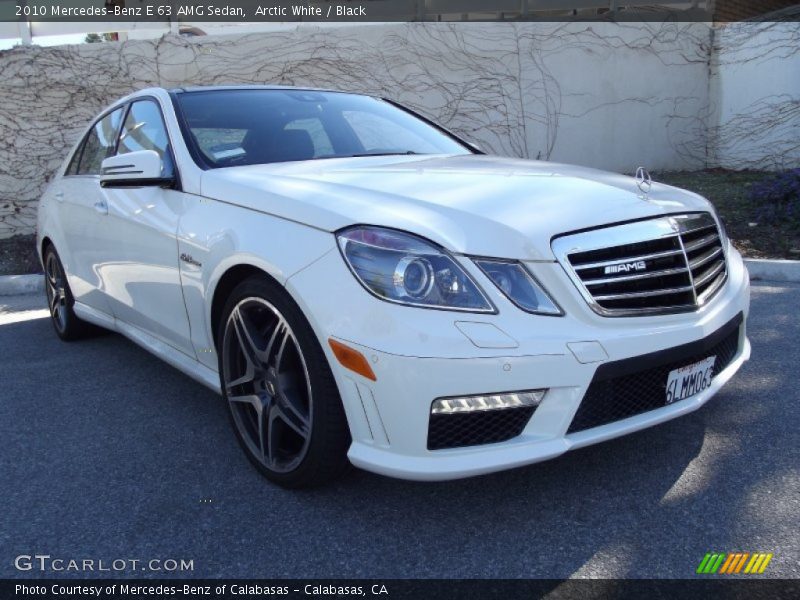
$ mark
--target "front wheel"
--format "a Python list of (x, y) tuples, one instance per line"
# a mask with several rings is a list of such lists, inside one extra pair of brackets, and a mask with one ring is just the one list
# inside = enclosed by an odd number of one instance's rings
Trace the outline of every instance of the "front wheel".
[(284, 289), (265, 278), (253, 276), (236, 287), (227, 302), (218, 333), (221, 384), (238, 441), (250, 460), (267, 479), (287, 487), (302, 487), (322, 484), (340, 475), (348, 466), (346, 454), (351, 440), (340, 397), (326, 358), (310, 326), (300, 310)]

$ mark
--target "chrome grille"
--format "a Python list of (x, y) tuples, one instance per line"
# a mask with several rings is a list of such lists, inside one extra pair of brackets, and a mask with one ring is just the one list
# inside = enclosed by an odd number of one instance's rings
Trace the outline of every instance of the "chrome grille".
[(651, 219), (558, 237), (553, 242), (553, 250), (583, 295), (595, 311), (606, 316), (617, 316), (673, 312), (694, 310), (706, 303), (723, 285), (727, 277), (725, 253), (716, 223), (708, 212)]

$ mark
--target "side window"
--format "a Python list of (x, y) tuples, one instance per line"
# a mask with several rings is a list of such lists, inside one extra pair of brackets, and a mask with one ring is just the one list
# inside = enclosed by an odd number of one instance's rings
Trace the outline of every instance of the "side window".
[(85, 140), (82, 140), (76, 149), (70, 161), (66, 171), (64, 175), (74, 175), (78, 174), (78, 168), (81, 155), (83, 149), (85, 145)]
[(174, 175), (174, 169), (169, 148), (169, 139), (159, 106), (154, 100), (141, 100), (132, 104), (124, 123), (118, 147), (118, 154), (125, 154), (136, 151), (145, 150), (154, 150), (161, 156), (163, 163), (163, 175), (166, 177)]
[[(124, 109), (121, 107), (108, 114), (95, 124), (88, 134), (85, 140), (72, 159), (67, 174), (100, 174), (102, 161), (109, 156), (113, 155), (116, 138)], [(73, 163), (77, 167), (73, 173)], [(79, 159), (79, 165), (76, 160)]]

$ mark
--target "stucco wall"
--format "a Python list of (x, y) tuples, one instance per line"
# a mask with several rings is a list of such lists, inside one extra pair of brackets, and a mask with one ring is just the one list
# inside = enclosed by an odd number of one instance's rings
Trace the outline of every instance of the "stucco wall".
[(710, 122), (709, 137), (709, 165), (733, 169), (753, 168), (776, 170), (800, 167), (800, 22), (776, 22), (772, 23), (735, 23), (716, 31), (712, 66), (710, 94), (713, 101), (713, 117)]
[(24, 46), (0, 53), (0, 237), (33, 231), (36, 199), (85, 124), (108, 103), (133, 90), (149, 86), (267, 82), (340, 88), (392, 97), (428, 115), (490, 151), (506, 155), (557, 160), (628, 172), (640, 164), (652, 169), (701, 169), (708, 161), (708, 130), (715, 116), (709, 96), (710, 28), (704, 24), (510, 23), (422, 24), (418, 23), (321, 29), (311, 26), (274, 33), (224, 37), (186, 38), (168, 36), (161, 39), (45, 48)]

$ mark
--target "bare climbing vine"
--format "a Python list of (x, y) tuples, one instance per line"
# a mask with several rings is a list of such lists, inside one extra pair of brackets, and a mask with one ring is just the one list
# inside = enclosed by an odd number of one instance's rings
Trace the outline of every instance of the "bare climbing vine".
[[(736, 152), (766, 143), (765, 128), (778, 128), (782, 146), (771, 154), (767, 149), (749, 154), (770, 162), (774, 153), (797, 157), (800, 110), (797, 96), (766, 96), (748, 111), (717, 125), (713, 103), (709, 101), (708, 76), (723, 63), (712, 63), (712, 37), (708, 26), (696, 23), (541, 23), (417, 23), (324, 29), (307, 24), (296, 29), (259, 34), (189, 38), (166, 36), (161, 39), (54, 47), (20, 47), (0, 53), (0, 238), (34, 231), (37, 198), (91, 118), (112, 101), (135, 90), (154, 85), (169, 87), (231, 83), (273, 83), (345, 89), (390, 97), (410, 106), (491, 152), (519, 157), (570, 160), (574, 149), (565, 141), (578, 139), (595, 150), (598, 165), (607, 167), (615, 149), (596, 134), (598, 124), (612, 122), (626, 128), (631, 112), (645, 111), (652, 123), (649, 135), (660, 153), (671, 152), (676, 166), (700, 169), (722, 152)], [(796, 54), (800, 46), (796, 23), (771, 42), (742, 58), (725, 51), (723, 60), (760, 60)], [(748, 24), (738, 24), (717, 37), (714, 48), (718, 53), (745, 41)]]

